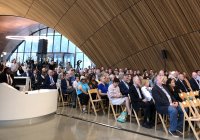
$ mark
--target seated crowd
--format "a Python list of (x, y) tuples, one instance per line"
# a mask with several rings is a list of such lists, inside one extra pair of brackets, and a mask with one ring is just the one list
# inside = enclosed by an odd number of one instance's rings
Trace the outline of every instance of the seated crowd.
[(82, 107), (82, 112), (85, 113), (87, 112), (87, 107), (89, 100), (88, 89), (98, 89), (98, 93), (102, 99), (109, 101), (114, 105), (120, 105), (124, 104), (126, 108), (127, 115), (131, 115), (131, 108), (137, 112), (142, 110), (143, 117), (143, 121), (142, 126), (148, 128), (152, 128), (155, 123), (155, 113), (156, 111), (161, 114), (169, 115), (169, 119), (170, 123), (169, 133), (173, 136), (181, 136), (183, 129), (183, 123), (184, 119), (183, 113), (179, 105), (182, 100), (179, 95), (181, 92), (198, 91), (200, 90), (200, 70), (192, 72), (191, 79), (189, 79), (186, 73), (177, 71), (169, 71), (167, 72), (162, 70), (155, 74), (153, 70), (147, 70), (145, 69), (142, 74), (139, 70), (134, 70), (126, 68), (105, 69), (104, 67), (98, 68), (87, 68), (80, 70), (76, 70), (70, 67), (64, 68), (60, 66), (52, 66), (52, 64), (47, 64), (39, 69), (35, 66), (31, 68), (27, 66), (25, 69), (14, 61), (9, 68), (1, 64), (0, 71), (0, 83), (4, 82), (14, 86), (14, 76), (27, 76), (31, 78), (33, 90), (42, 89), (56, 89), (57, 84), (61, 86), (62, 94), (70, 94), (72, 98), (72, 106), (76, 108), (77, 95), (80, 100)]

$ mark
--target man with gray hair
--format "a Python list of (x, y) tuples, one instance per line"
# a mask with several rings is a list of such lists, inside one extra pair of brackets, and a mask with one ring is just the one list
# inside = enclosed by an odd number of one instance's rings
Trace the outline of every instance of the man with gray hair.
[(53, 78), (53, 71), (52, 70), (48, 70), (48, 74), (45, 78), (45, 80), (44, 84), (46, 89), (56, 89), (56, 84)]
[(129, 93), (131, 99), (131, 103), (133, 108), (136, 112), (138, 112), (140, 108), (144, 109), (144, 118), (142, 126), (148, 128), (152, 128), (154, 124), (153, 121), (153, 117), (154, 113), (153, 115), (154, 106), (153, 101), (147, 101), (144, 96), (141, 90), (141, 81), (139, 77), (137, 76), (136, 75), (133, 79), (133, 85), (130, 86)]
[(158, 113), (162, 114), (169, 115), (170, 119), (170, 120), (169, 135), (170, 133), (173, 137), (177, 137), (182, 136), (183, 124), (184, 115), (178, 103), (173, 97), (170, 93), (165, 86), (162, 85), (163, 76), (158, 75), (156, 79), (157, 79), (157, 83), (156, 84), (153, 88), (152, 91), (152, 95), (155, 102), (155, 106)]

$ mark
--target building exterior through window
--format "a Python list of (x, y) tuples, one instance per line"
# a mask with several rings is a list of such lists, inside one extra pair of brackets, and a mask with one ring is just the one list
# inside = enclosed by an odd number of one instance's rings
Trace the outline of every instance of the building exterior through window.
[[(74, 44), (64, 36), (57, 32), (53, 29), (47, 27), (47, 28), (40, 29), (37, 31), (31, 34), (30, 36), (34, 37), (24, 40), (19, 44), (16, 47), (8, 58), (8, 61), (12, 61), (13, 59), (17, 59), (18, 62), (23, 63), (21, 62), (26, 62), (26, 60), (33, 59), (31, 60), (37, 61), (38, 44), (39, 40), (40, 39), (44, 39), (44, 38), (48, 40), (47, 53), (47, 58), (50, 62), (52, 60), (58, 64), (65, 66), (68, 61), (72, 64), (72, 67), (76, 67), (76, 62), (81, 59), (82, 63), (80, 64), (80, 68), (87, 68), (90, 66), (94, 66), (93, 62)], [(35, 39), (34, 36), (38, 36), (38, 39)]]

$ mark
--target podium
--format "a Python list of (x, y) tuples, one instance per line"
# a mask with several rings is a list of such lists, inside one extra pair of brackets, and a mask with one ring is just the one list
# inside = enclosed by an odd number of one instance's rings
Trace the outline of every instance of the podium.
[(31, 81), (30, 77), (14, 77), (14, 80), (16, 85), (14, 86), (19, 87), (19, 90), (22, 91), (26, 91), (31, 90)]
[(44, 89), (31, 91), (27, 91), (28, 94), (24, 94), (26, 93), (17, 90), (11, 86), (5, 83), (0, 83), (0, 113), (0, 121), (16, 120), (27, 119), (44, 116), (56, 112), (57, 108), (57, 101), (58, 91), (55, 89)]

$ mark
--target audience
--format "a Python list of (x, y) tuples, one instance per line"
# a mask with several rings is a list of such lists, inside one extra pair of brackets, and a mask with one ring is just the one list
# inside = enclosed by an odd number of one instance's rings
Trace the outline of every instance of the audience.
[(189, 81), (186, 73), (177, 71), (167, 71), (161, 70), (157, 73), (156, 71), (144, 69), (142, 73), (140, 71), (126, 68), (114, 68), (116, 69), (100, 67), (102, 68), (87, 68), (74, 70), (69, 62), (68, 62), (66, 67), (59, 66), (53, 61), (40, 64), (35, 63), (27, 64), (29, 63), (20, 64), (15, 60), (10, 64), (6, 63), (7, 65), (1, 62), (0, 69), (0, 83), (4, 82), (15, 87), (14, 76), (21, 76), (30, 77), (32, 85), (32, 90), (43, 89), (57, 89), (56, 85), (59, 84), (63, 94), (70, 94), (72, 98), (72, 106), (76, 108), (76, 98), (79, 97), (83, 113), (87, 113), (87, 107), (89, 100), (88, 89), (98, 89), (99, 94), (102, 99), (110, 100), (113, 105), (125, 105), (127, 114), (131, 114), (130, 104), (137, 113), (141, 110), (144, 118), (142, 125), (143, 127), (150, 128), (154, 125), (155, 110), (159, 113), (169, 115), (170, 119), (170, 125), (169, 132), (171, 135), (176, 137), (182, 135), (183, 114), (179, 106), (178, 102), (183, 102), (178, 93), (193, 91), (200, 91), (200, 69), (192, 73), (192, 77)]

